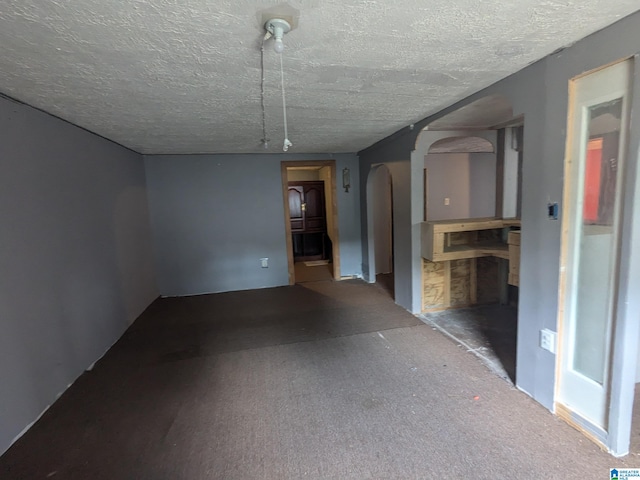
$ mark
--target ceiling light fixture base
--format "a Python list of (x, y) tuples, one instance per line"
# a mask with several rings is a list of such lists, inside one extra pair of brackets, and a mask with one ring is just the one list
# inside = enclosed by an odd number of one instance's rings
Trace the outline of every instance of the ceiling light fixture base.
[(278, 27), (283, 34), (288, 33), (291, 29), (291, 25), (286, 20), (278, 18), (274, 18), (269, 20), (265, 23), (265, 29), (271, 33), (272, 35), (276, 36), (276, 32)]
[(290, 23), (283, 19), (279, 18), (275, 18), (268, 20), (265, 24), (265, 28), (274, 38), (274, 49), (277, 53), (281, 53), (284, 49), (284, 45), (282, 41), (283, 36), (291, 30), (291, 26)]

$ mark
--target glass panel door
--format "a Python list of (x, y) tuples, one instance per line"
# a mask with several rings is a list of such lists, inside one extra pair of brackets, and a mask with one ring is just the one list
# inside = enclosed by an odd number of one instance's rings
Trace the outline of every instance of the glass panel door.
[(573, 81), (571, 94), (570, 133), (565, 182), (566, 189), (564, 219), (565, 244), (563, 264), (567, 268), (564, 278), (565, 296), (561, 300), (561, 360), (558, 401), (568, 409), (599, 429), (606, 430), (607, 420), (611, 343), (615, 314), (613, 300), (617, 285), (618, 239), (621, 204), (620, 186), (624, 163), (624, 150), (627, 125), (630, 69), (631, 61), (625, 61)]

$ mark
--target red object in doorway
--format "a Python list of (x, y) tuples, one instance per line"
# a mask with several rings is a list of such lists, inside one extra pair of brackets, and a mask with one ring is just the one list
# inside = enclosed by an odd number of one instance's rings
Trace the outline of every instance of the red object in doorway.
[(583, 222), (586, 224), (593, 224), (598, 222), (599, 204), (601, 183), (602, 155), (603, 137), (590, 139), (587, 146), (584, 193)]

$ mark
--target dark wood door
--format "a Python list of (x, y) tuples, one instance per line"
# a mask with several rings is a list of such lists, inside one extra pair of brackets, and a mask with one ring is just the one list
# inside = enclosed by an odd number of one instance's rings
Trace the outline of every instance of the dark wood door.
[(290, 216), (291, 228), (291, 232), (300, 232), (304, 231), (304, 214), (303, 210), (304, 198), (304, 194), (302, 186), (295, 186), (289, 185), (288, 190), (288, 196)]
[(320, 181), (305, 181), (303, 182), (289, 182), (288, 189), (291, 228), (292, 232), (297, 233), (325, 232), (326, 228), (324, 186), (324, 182)]
[(293, 243), (294, 257), (299, 260), (323, 259), (330, 249), (326, 244), (328, 240), (326, 233), (326, 215), (324, 189), (324, 181), (301, 181), (299, 182), (289, 182), (288, 189), (288, 196), (290, 215), (291, 230), (293, 237)]
[(305, 218), (305, 232), (322, 232), (326, 230), (324, 195), (324, 182), (315, 182), (303, 186), (305, 208), (304, 209), (303, 214)]

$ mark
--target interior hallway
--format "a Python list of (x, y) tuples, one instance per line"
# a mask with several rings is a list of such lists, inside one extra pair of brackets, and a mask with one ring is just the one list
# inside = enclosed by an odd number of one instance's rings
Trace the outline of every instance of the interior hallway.
[(634, 466), (635, 459), (614, 459), (496, 375), (453, 342), (396, 305), (381, 289), (357, 280), (337, 282), (318, 282), (287, 287), (158, 300), (142, 315), (91, 372), (86, 372), (0, 460), (0, 479), (26, 478), (191, 480), (198, 479), (361, 479), (520, 478), (607, 478), (610, 466)]

